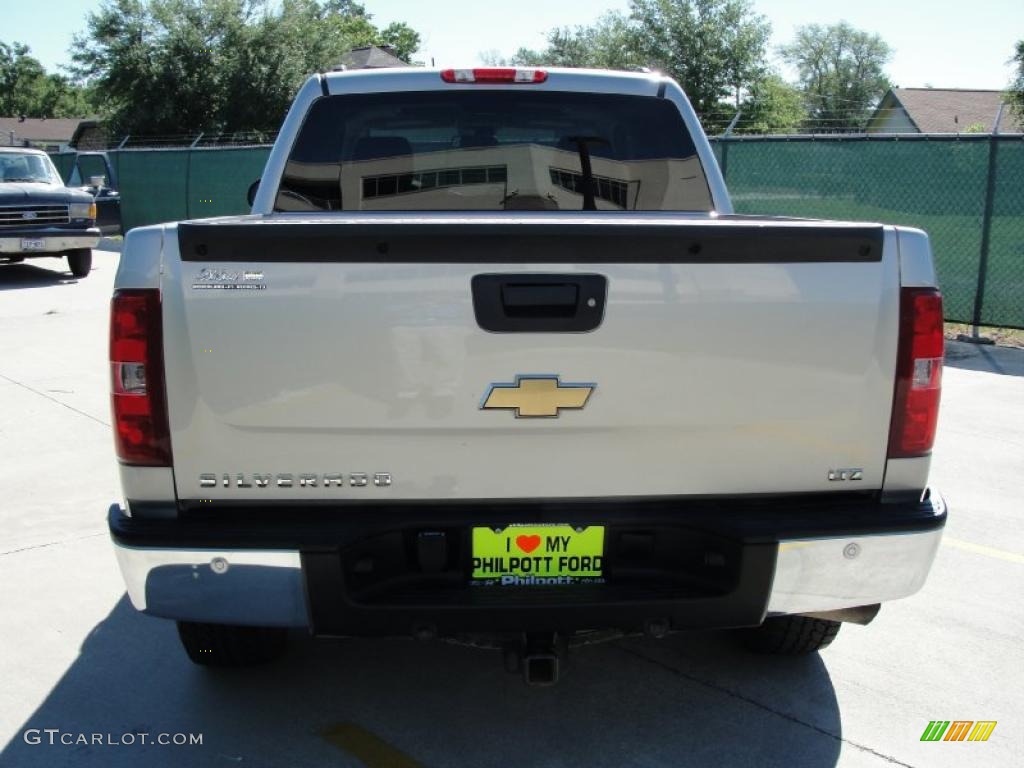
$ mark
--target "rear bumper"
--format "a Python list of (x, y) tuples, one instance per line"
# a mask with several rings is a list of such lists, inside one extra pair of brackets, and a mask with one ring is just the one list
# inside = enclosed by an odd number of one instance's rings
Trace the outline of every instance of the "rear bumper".
[[(672, 501), (603, 502), (377, 507), (368, 509), (324, 508), (299, 510), (245, 509), (201, 512), (182, 511), (179, 516), (150, 516), (144, 505), (130, 518), (116, 505), (110, 509), (109, 524), (118, 560), (134, 607), (156, 617), (219, 623), (306, 627), (321, 635), (403, 635), (425, 626), (442, 635), (463, 632), (568, 631), (587, 628), (640, 629), (647, 620), (668, 620), (675, 629), (759, 625), (767, 615), (818, 612), (883, 602), (911, 595), (923, 585), (939, 543), (947, 512), (941, 496), (931, 491), (922, 501), (883, 505), (873, 501), (809, 499), (695, 502)], [(607, 585), (507, 589), (466, 585), (466, 545), (470, 526), (518, 522), (565, 522), (606, 525)], [(417, 532), (445, 532), (449, 543), (443, 565), (425, 569), (416, 550)]]
[[(45, 230), (3, 231), (0, 235), (0, 254), (27, 256), (49, 255), (75, 249), (88, 248), (95, 248), (99, 243), (101, 235), (99, 228), (93, 227), (87, 229), (77, 230), (61, 230), (55, 229)], [(27, 250), (23, 248), (23, 239), (42, 240), (44, 244), (42, 248)]]

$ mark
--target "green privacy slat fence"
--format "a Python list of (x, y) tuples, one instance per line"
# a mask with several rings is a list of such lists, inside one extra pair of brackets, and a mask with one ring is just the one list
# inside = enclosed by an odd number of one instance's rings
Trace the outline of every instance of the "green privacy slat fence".
[(249, 211), (246, 196), (249, 185), (261, 176), (269, 151), (267, 147), (178, 150), (126, 150), (109, 153), (118, 178), (122, 199), (122, 217), (125, 230), (152, 223), (244, 213)]
[[(266, 146), (220, 148), (111, 150), (107, 154), (118, 183), (122, 204), (122, 223), (125, 231), (135, 227), (177, 220), (236, 214), (249, 212), (246, 196), (249, 185), (261, 176), (270, 148)], [(68, 180), (74, 163), (75, 153), (50, 155), (63, 179)]]
[[(871, 221), (924, 228), (931, 237), (948, 320), (1024, 328), (1024, 139), (1020, 137), (961, 136), (952, 137), (743, 137), (713, 140), (713, 149), (722, 166), (737, 211), (741, 213)], [(121, 188), (124, 229), (151, 223), (247, 212), (246, 192), (250, 183), (261, 175), (270, 147), (111, 151), (109, 155)]]
[[(122, 224), (125, 231), (135, 227), (154, 223), (188, 219), (189, 172), (189, 151), (133, 150), (110, 153), (118, 180), (122, 209)], [(192, 172), (198, 172), (198, 164)], [(241, 208), (246, 203), (243, 197)]]
[(987, 324), (1024, 327), (1024, 141), (1010, 142), (999, 141), (997, 145), (995, 180), (993, 187), (991, 225), (987, 263), (981, 297), (981, 321)]
[[(944, 296), (946, 320), (1024, 328), (1024, 139), (1020, 136), (995, 137), (894, 138), (826, 137), (791, 139), (718, 139), (713, 143), (737, 212), (880, 222), (920, 227), (929, 233)], [(987, 221), (989, 237), (983, 237)]]

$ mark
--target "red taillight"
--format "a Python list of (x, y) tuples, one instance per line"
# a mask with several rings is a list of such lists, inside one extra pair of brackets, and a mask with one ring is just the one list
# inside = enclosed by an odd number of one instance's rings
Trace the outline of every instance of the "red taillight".
[(165, 396), (160, 292), (154, 289), (116, 291), (111, 304), (110, 349), (112, 406), (116, 455), (124, 464), (171, 467), (170, 437)]
[(944, 349), (942, 299), (939, 290), (929, 288), (902, 288), (900, 300), (900, 319), (895, 392), (888, 453), (889, 458), (906, 458), (927, 455), (931, 450), (935, 437), (941, 388), (941, 378)]
[(531, 68), (475, 68), (471, 69), (446, 69), (441, 71), (441, 79), (448, 83), (465, 83), (488, 84), (502, 83), (507, 84), (533, 84), (545, 82), (548, 75), (546, 70)]

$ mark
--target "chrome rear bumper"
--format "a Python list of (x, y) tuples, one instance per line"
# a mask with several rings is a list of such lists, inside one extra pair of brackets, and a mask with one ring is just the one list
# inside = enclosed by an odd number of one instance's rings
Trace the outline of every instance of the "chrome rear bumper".
[[(131, 601), (137, 609), (151, 615), (180, 620), (247, 625), (310, 627), (311, 615), (302, 555), (298, 549), (273, 549), (217, 547), (171, 548), (132, 545), (118, 540), (115, 533), (114, 546)], [(773, 571), (765, 571), (759, 591), (768, 598), (760, 615), (811, 613), (879, 603), (912, 595), (923, 586), (940, 542), (946, 509), (941, 497), (934, 493), (924, 502), (933, 510), (934, 521), (927, 529), (863, 534), (779, 539)], [(610, 605), (601, 608), (606, 614), (610, 620), (616, 610)], [(763, 583), (771, 575), (770, 592)]]
[(159, 617), (201, 622), (263, 626), (306, 626), (308, 622), (300, 557), (297, 551), (248, 550), (226, 551), (191, 549), (141, 549), (124, 546), (115, 542), (115, 552), (132, 604), (137, 610)]
[(922, 587), (929, 572), (943, 533), (940, 529), (921, 533), (895, 534), (829, 539), (811, 539), (780, 542), (771, 594), (767, 608), (768, 614), (795, 614), (828, 611), (875, 604), (913, 595)]

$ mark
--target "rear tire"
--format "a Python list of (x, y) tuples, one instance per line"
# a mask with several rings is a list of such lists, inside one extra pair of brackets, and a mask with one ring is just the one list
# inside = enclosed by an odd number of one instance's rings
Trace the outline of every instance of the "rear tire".
[(74, 277), (79, 278), (84, 278), (91, 272), (92, 254), (91, 249), (75, 249), (67, 253), (67, 258), (70, 270)]
[(256, 627), (187, 622), (179, 621), (177, 625), (180, 640), (191, 661), (199, 665), (215, 667), (239, 667), (265, 664), (278, 659), (284, 654), (287, 644), (287, 629), (278, 627)]
[(761, 627), (740, 630), (742, 641), (747, 648), (759, 653), (782, 655), (797, 655), (813, 653), (827, 647), (836, 637), (841, 626), (840, 622), (801, 616), (792, 615), (767, 618)]

